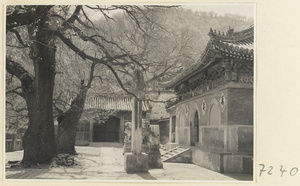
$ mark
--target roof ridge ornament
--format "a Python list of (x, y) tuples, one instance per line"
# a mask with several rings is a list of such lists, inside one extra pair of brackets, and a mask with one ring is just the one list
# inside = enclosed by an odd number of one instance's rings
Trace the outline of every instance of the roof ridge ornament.
[(234, 32), (234, 30), (235, 29), (231, 28), (231, 26), (229, 26), (229, 30), (227, 31), (227, 35), (230, 37), (232, 37)]

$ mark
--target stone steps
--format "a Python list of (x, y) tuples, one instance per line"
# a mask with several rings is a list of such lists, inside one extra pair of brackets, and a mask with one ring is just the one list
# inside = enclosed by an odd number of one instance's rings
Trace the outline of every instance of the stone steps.
[(183, 148), (179, 146), (176, 147), (170, 150), (165, 152), (166, 153), (162, 153), (161, 157), (161, 161), (164, 162), (183, 153), (189, 150), (189, 148)]
[(89, 145), (91, 147), (112, 147), (121, 148), (123, 147), (123, 143), (115, 142), (90, 142)]
[(167, 151), (166, 147), (165, 146), (165, 145), (160, 144), (160, 149), (159, 149), (161, 154), (165, 154)]

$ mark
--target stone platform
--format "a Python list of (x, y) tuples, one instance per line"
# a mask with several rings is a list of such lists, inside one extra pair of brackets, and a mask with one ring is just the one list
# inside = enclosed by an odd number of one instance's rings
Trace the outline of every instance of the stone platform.
[(144, 153), (139, 154), (135, 155), (131, 153), (125, 153), (124, 158), (124, 168), (127, 174), (128, 173), (146, 172), (148, 172), (149, 167), (148, 162), (148, 155)]
[(192, 151), (192, 163), (211, 170), (222, 173), (237, 173), (252, 174), (253, 172), (253, 162), (252, 155), (246, 154), (239, 154), (215, 152), (211, 152), (203, 151), (197, 148), (193, 148)]

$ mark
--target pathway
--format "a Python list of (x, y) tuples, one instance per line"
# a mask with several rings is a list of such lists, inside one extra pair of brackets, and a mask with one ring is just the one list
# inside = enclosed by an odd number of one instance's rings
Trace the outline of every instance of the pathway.
[[(23, 168), (19, 167), (13, 168), (6, 168), (6, 179), (46, 179), (83, 180), (122, 180), (126, 181), (141, 180), (200, 180), (200, 181), (207, 180), (230, 181), (247, 180), (252, 181), (252, 175), (232, 174), (228, 175), (220, 174), (192, 164), (170, 163), (163, 163), (164, 169), (150, 169), (149, 173), (127, 174), (124, 170), (124, 164), (123, 148), (113, 147), (93, 147), (85, 146), (87, 147), (77, 146), (76, 150), (79, 154), (76, 158), (79, 164), (78, 166), (68, 167), (54, 167), (50, 168), (45, 165), (43, 165), (31, 168)], [(23, 151), (12, 152), (6, 153), (6, 164), (8, 161), (21, 160)]]

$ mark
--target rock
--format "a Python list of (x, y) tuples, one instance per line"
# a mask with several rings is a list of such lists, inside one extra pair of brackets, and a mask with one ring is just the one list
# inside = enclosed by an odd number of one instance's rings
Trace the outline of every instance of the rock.
[(161, 156), (159, 148), (160, 148), (159, 143), (160, 145), (159, 132), (151, 130), (151, 128), (156, 129), (158, 128), (156, 127), (150, 127), (150, 125), (147, 120), (143, 120), (143, 147), (142, 145), (143, 152), (147, 153), (149, 158), (148, 160), (149, 168), (163, 168), (163, 165), (161, 161)]
[(77, 161), (76, 161), (74, 156), (73, 155), (65, 154), (59, 154), (55, 157), (54, 157), (50, 166), (52, 167), (63, 166), (73, 166), (78, 165)]
[(8, 161), (8, 164), (13, 164), (20, 163), (20, 161)]

